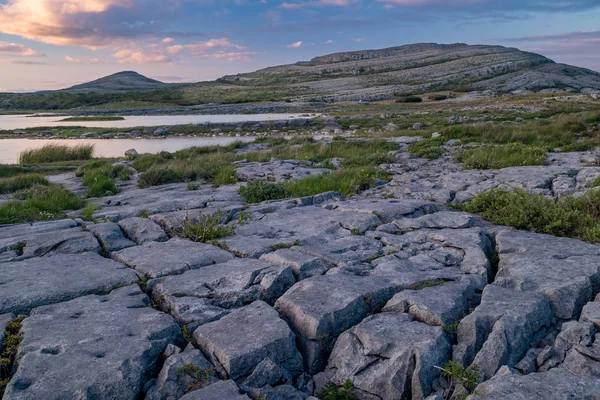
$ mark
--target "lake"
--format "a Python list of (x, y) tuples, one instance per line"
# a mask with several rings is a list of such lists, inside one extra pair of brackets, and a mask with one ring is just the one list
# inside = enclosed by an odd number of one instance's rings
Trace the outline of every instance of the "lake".
[(313, 118), (318, 114), (312, 114), (308, 117), (307, 114), (249, 114), (237, 115), (234, 114), (230, 115), (177, 115), (155, 116), (124, 116), (125, 120), (113, 121), (95, 121), (63, 122), (59, 121), (69, 116), (48, 116), (36, 117), (24, 115), (0, 115), (0, 130), (11, 130), (26, 129), (30, 128), (75, 126), (101, 128), (117, 128), (122, 129), (140, 127), (166, 126), (209, 123), (227, 123), (250, 122), (276, 121), (303, 118)]
[(49, 143), (69, 145), (94, 144), (96, 150), (95, 157), (122, 157), (127, 149), (136, 149), (140, 154), (145, 153), (157, 153), (161, 151), (167, 151), (171, 152), (194, 146), (226, 145), (236, 141), (250, 142), (255, 140), (251, 137), (199, 137), (197, 138), (141, 139), (63, 139), (59, 140), (45, 139), (4, 139), (0, 140), (0, 164), (16, 164), (21, 152), (26, 150), (39, 148)]

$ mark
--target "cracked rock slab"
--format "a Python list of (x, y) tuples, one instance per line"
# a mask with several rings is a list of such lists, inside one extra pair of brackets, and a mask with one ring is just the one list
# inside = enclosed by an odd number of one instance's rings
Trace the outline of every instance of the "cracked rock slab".
[(148, 242), (140, 246), (131, 247), (112, 254), (113, 259), (126, 264), (140, 273), (155, 278), (172, 274), (180, 274), (191, 269), (197, 269), (206, 266), (225, 262), (234, 258), (231, 254), (215, 246), (200, 243), (196, 243), (185, 239), (173, 238), (166, 242)]
[(329, 268), (329, 264), (320, 258), (309, 255), (298, 251), (287, 249), (281, 249), (272, 253), (266, 254), (260, 257), (261, 260), (290, 267), (298, 280), (301, 280), (315, 276), (323, 275)]
[(156, 223), (149, 218), (133, 217), (119, 221), (118, 224), (129, 239), (140, 245), (150, 241), (161, 242), (166, 242), (169, 238), (162, 228)]
[(138, 397), (146, 381), (154, 374), (162, 353), (168, 344), (181, 340), (180, 328), (170, 316), (147, 307), (148, 299), (136, 285), (116, 290), (105, 296), (87, 296), (59, 304), (37, 308), (22, 324), (23, 339), (16, 358), (18, 367), (6, 390), (5, 399), (42, 399), (51, 400), (84, 398), (107, 399), (125, 398), (134, 399)]
[(294, 376), (302, 373), (302, 358), (296, 347), (296, 336), (273, 308), (261, 300), (234, 311), (219, 320), (200, 326), (194, 333), (194, 339), (197, 345), (215, 366), (220, 375), (238, 379), (250, 374), (261, 361), (267, 357), (280, 365)]
[(106, 222), (108, 223), (94, 224), (87, 226), (87, 229), (94, 234), (104, 249), (109, 252), (113, 252), (134, 246), (137, 244), (125, 237), (119, 225), (112, 222)]
[(397, 313), (381, 313), (369, 317), (358, 325), (343, 333), (337, 341), (330, 357), (326, 372), (332, 376), (331, 381), (340, 386), (349, 378), (354, 384), (355, 388), (363, 394), (373, 396), (364, 398), (399, 399), (408, 398), (418, 400), (430, 395), (432, 382), (440, 375), (440, 370), (435, 366), (443, 366), (450, 356), (451, 346), (442, 327), (433, 327), (411, 319), (407, 314)]
[(138, 282), (138, 277), (136, 273), (122, 264), (93, 253), (73, 255), (57, 255), (41, 258), (33, 258), (21, 261), (0, 264), (0, 313), (12, 312), (16, 314), (27, 313), (35, 307), (66, 301), (81, 296), (92, 293), (101, 293), (114, 288), (132, 284)]
[(85, 232), (80, 228), (73, 228), (66, 230), (43, 233), (22, 239), (22, 242), (26, 244), (23, 250), (23, 257), (38, 257), (56, 254), (73, 254), (89, 252), (93, 252), (98, 253), (101, 249), (100, 245), (94, 235), (89, 232)]
[(229, 380), (227, 381), (220, 381), (198, 390), (193, 391), (180, 398), (180, 400), (251, 400), (247, 395), (241, 393), (239, 389), (233, 380)]

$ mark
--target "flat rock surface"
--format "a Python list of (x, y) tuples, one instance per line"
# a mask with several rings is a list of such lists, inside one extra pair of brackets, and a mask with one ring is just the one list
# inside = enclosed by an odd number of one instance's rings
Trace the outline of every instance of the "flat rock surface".
[(119, 251), (126, 248), (135, 246), (136, 243), (126, 238), (125, 237), (121, 228), (118, 224), (111, 222), (105, 222), (107, 223), (94, 224), (87, 226), (87, 229), (94, 234), (104, 249), (109, 252)]
[(94, 253), (75, 255), (58, 255), (41, 258), (33, 258), (18, 262), (0, 263), (0, 313), (27, 313), (36, 307), (66, 301), (89, 293), (101, 293), (120, 286), (130, 285), (138, 281), (138, 277), (133, 270), (120, 263), (102, 257)]
[(226, 381), (221, 381), (210, 385), (204, 388), (191, 392), (180, 398), (183, 400), (249, 400), (250, 398), (246, 395), (241, 393), (233, 380)]
[(140, 245), (150, 241), (163, 242), (167, 241), (169, 238), (160, 226), (153, 221), (147, 218), (133, 217), (131, 218), (127, 218), (119, 221), (118, 224), (129, 239)]
[(126, 398), (133, 399), (140, 395), (143, 386), (155, 371), (161, 355), (168, 344), (180, 338), (180, 329), (170, 316), (147, 307), (148, 299), (136, 285), (116, 290), (106, 296), (87, 296), (59, 304), (37, 308), (22, 324), (23, 339), (17, 355), (17, 371), (6, 390), (5, 399), (63, 399), (86, 398), (107, 399)]

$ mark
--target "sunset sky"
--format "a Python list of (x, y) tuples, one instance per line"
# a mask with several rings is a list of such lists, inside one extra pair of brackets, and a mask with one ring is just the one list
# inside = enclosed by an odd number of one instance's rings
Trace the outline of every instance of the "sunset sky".
[(250, 71), (272, 65), (290, 63), (333, 52), (387, 47), (419, 42), (486, 44), (500, 44), (540, 53), (555, 60), (600, 71), (600, 0), (239, 0), (0, 0), (0, 91), (25, 91), (61, 88), (123, 70), (134, 70), (153, 78), (169, 82), (212, 80), (226, 74)]

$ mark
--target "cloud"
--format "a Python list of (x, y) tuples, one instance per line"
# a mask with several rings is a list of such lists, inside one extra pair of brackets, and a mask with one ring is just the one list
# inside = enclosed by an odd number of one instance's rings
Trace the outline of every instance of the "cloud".
[(280, 5), (281, 8), (286, 9), (298, 9), (314, 7), (337, 6), (346, 6), (357, 3), (359, 0), (315, 0), (311, 1), (307, 1), (298, 3), (291, 3), (285, 2)]
[(113, 57), (117, 58), (120, 64), (139, 64), (162, 63), (171, 61), (170, 57), (164, 54), (153, 52), (147, 52), (142, 49), (123, 49), (113, 53)]
[(79, 64), (83, 63), (82, 62), (80, 58), (77, 58), (69, 56), (65, 56), (65, 60), (70, 63)]
[(303, 46), (304, 45), (303, 41), (297, 41), (297, 42), (287, 45), (287, 48), (299, 48)]
[(26, 46), (19, 44), (0, 41), (0, 53), (10, 53), (16, 55), (27, 57), (45, 57), (45, 55), (41, 54), (34, 50)]
[(202, 54), (209, 50), (213, 49), (222, 48), (230, 48), (243, 49), (244, 47), (240, 45), (233, 43), (227, 38), (220, 38), (218, 39), (212, 39), (205, 41), (196, 43), (180, 45), (176, 45), (168, 46), (165, 50), (171, 55), (178, 54), (182, 52), (187, 52), (193, 55)]

